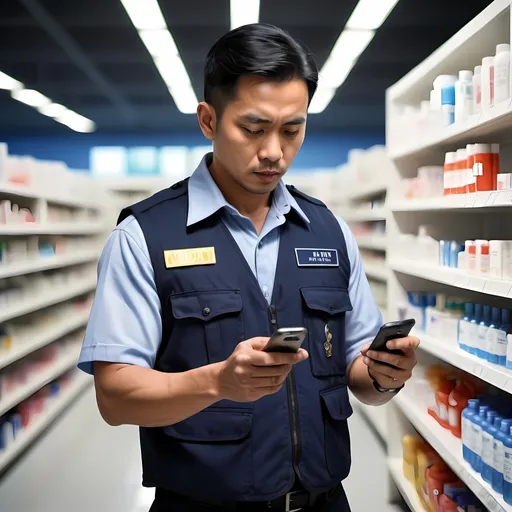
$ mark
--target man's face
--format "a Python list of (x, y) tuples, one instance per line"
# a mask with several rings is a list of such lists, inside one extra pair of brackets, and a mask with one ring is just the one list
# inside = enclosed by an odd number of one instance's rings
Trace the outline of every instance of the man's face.
[(281, 82), (265, 81), (264, 77), (241, 77), (238, 85), (236, 98), (227, 104), (218, 123), (214, 138), (215, 157), (229, 177), (247, 191), (256, 194), (268, 194), (276, 187), (280, 179), (287, 171), (303, 143), (305, 134), (308, 100), (308, 91), (306, 83), (299, 79)]

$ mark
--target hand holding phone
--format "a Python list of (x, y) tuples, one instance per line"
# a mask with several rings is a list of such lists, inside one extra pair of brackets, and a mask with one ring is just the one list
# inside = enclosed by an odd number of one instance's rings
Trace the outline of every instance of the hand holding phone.
[(394, 339), (398, 339), (407, 337), (415, 324), (415, 319), (407, 319), (407, 320), (385, 323), (380, 329), (368, 350), (375, 351), (384, 351), (393, 354), (403, 355), (403, 352), (399, 350), (392, 350), (387, 347), (387, 342)]
[(266, 352), (297, 352), (301, 346), (307, 334), (307, 329), (303, 327), (296, 328), (281, 328), (276, 330), (263, 350)]

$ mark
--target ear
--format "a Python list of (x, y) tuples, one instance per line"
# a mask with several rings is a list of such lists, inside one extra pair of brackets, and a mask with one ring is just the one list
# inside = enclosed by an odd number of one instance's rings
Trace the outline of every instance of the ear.
[(214, 108), (209, 104), (205, 102), (201, 102), (198, 106), (197, 111), (198, 122), (202, 132), (207, 139), (212, 141), (215, 139), (217, 119), (216, 121), (216, 114)]

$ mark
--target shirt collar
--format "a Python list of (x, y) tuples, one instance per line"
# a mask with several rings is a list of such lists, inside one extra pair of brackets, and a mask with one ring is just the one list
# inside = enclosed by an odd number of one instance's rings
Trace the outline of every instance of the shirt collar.
[[(236, 209), (228, 203), (213, 179), (209, 171), (208, 166), (212, 159), (212, 153), (207, 153), (201, 162), (190, 178), (188, 186), (189, 204), (189, 208), (187, 222), (187, 227), (207, 219), (218, 211), (224, 209), (234, 215), (240, 215)], [(274, 191), (273, 198), (273, 207), (277, 209), (282, 215), (288, 214), (292, 208), (307, 223), (311, 222), (298, 204), (296, 200), (281, 180)]]

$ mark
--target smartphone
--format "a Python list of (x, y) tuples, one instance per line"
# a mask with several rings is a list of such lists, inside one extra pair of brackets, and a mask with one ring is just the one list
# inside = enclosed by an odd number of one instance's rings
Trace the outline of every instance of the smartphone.
[(407, 320), (385, 323), (380, 329), (368, 350), (385, 351), (392, 354), (398, 354), (403, 355), (403, 352), (399, 350), (391, 350), (387, 348), (386, 343), (390, 340), (407, 337), (415, 324), (415, 319), (407, 319)]
[(299, 327), (295, 328), (280, 328), (276, 330), (263, 350), (267, 352), (284, 352), (293, 353), (298, 351), (302, 344), (307, 334), (307, 329), (303, 327)]

